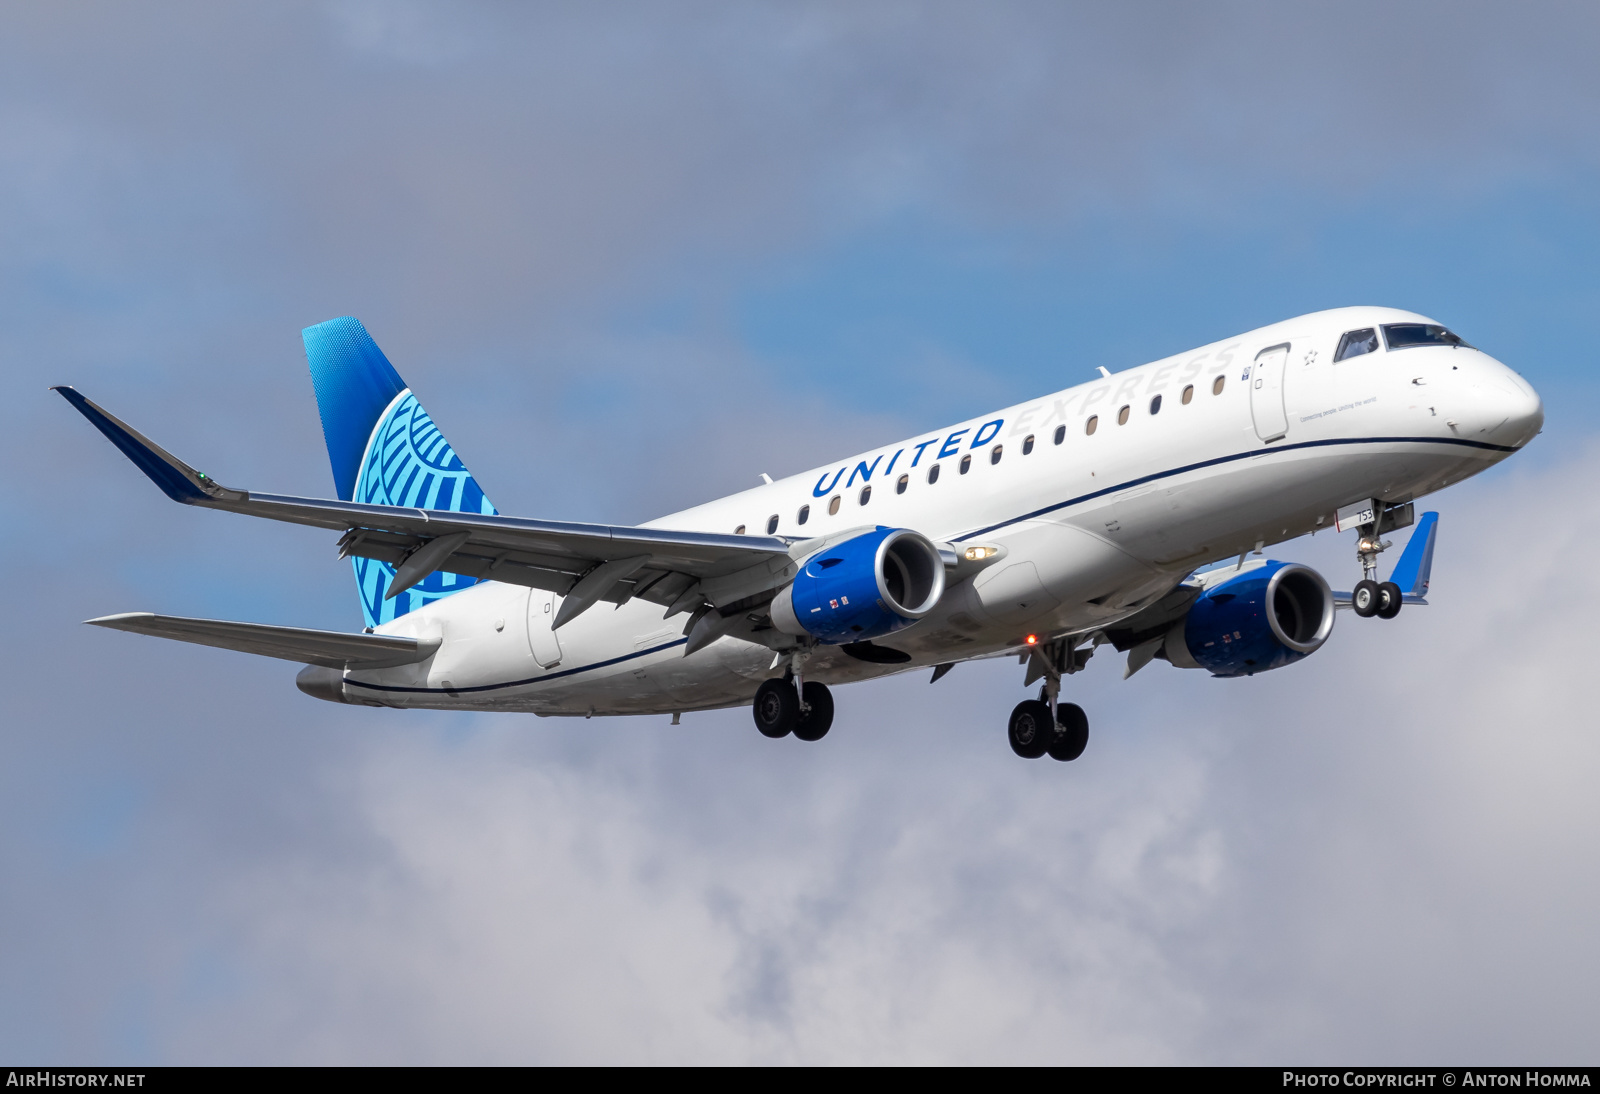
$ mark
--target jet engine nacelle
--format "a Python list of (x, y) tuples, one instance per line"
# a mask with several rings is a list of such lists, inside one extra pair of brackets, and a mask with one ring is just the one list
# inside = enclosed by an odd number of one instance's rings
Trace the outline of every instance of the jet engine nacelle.
[(1208, 589), (1169, 632), (1162, 649), (1170, 663), (1180, 667), (1203, 668), (1220, 677), (1247, 676), (1294, 663), (1320, 648), (1333, 629), (1336, 608), (1331, 590), (1320, 574), (1303, 564), (1272, 561)]
[(793, 582), (779, 593), (770, 606), (774, 627), (790, 635), (815, 637), (826, 643), (845, 643), (869, 640), (901, 629), (924, 617), (938, 602), (944, 591), (945, 571), (940, 553), (928, 538), (912, 530), (881, 527), (827, 547), (806, 558)]

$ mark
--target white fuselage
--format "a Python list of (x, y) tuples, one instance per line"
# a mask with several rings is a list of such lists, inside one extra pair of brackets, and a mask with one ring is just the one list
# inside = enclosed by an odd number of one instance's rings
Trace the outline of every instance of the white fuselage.
[[(909, 664), (869, 664), (822, 645), (806, 661), (806, 678), (837, 683), (1002, 652), (1027, 640), (1100, 627), (1135, 612), (1204, 564), (1331, 526), (1337, 509), (1360, 499), (1406, 502), (1476, 474), (1527, 443), (1543, 423), (1538, 394), (1512, 370), (1478, 349), (1423, 346), (1373, 352), (1334, 363), (1335, 349), (1345, 331), (1398, 322), (1433, 322), (1411, 313), (1381, 308), (1348, 308), (1302, 316), (905, 440), (658, 519), (645, 527), (810, 538), (877, 526), (912, 528), (938, 542), (1001, 548), (989, 566), (952, 582), (930, 616), (880, 641), (912, 655)], [(429, 661), (399, 668), (345, 674), (350, 698), (388, 705), (506, 710), (565, 715), (675, 712), (748, 703), (759, 681), (778, 673), (772, 649), (727, 637), (685, 658), (682, 617), (664, 621), (661, 606), (638, 600), (595, 608), (553, 633), (549, 628), (560, 597), (519, 586), (488, 581), (384, 625), (380, 632), (444, 640)]]

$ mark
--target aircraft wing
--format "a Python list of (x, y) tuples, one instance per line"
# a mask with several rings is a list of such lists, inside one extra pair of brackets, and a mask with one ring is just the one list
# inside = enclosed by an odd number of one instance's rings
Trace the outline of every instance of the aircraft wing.
[(730, 610), (744, 597), (775, 587), (795, 571), (789, 540), (777, 537), (741, 536), (535, 520), (503, 516), (417, 509), (268, 494), (227, 488), (178, 459), (70, 387), (56, 389), (173, 500), (183, 503), (340, 531), (340, 557), (361, 556), (392, 564), (398, 571), (388, 593), (393, 596), (438, 570), (554, 591), (566, 598), (555, 624), (563, 624), (599, 600), (620, 603), (637, 596), (677, 611), (697, 611), (704, 603)]
[(421, 640), (393, 635), (354, 634), (240, 622), (173, 617), (148, 613), (127, 613), (86, 620), (91, 625), (339, 669), (378, 669), (420, 662), (432, 655), (442, 642), (439, 638)]

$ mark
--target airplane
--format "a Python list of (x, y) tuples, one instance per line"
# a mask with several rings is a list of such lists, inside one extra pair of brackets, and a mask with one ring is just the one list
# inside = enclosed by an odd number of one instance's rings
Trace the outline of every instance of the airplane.
[[(1528, 444), (1544, 424), (1541, 398), (1519, 374), (1429, 317), (1385, 307), (1353, 307), (1311, 313), (1117, 373), (924, 433), (629, 528), (502, 516), (360, 322), (345, 316), (304, 329), (303, 340), (333, 473), (336, 499), (285, 496), (223, 487), (68, 386), (55, 388), (174, 501), (339, 532), (339, 557), (351, 559), (366, 625), (359, 634), (134, 612), (87, 620), (93, 625), (301, 662), (298, 688), (319, 700), (378, 707), (525, 712), (541, 716), (662, 715), (748, 705), (763, 736), (819, 741), (834, 721), (831, 686), (929, 667), (935, 682), (964, 660), (1016, 657), (1039, 696), (1016, 705), (1006, 727), (1011, 749), (1023, 758), (1077, 759), (1088, 743), (1088, 715), (1060, 697), (1065, 682), (1105, 645), (1127, 655), (1125, 678), (1155, 660), (1229, 679), (1297, 664), (1327, 642), (1340, 607), (1362, 618), (1393, 619), (1404, 604), (1426, 604), (1438, 513), (1415, 514), (1415, 500), (1482, 472)], [(1264, 548), (1321, 530), (1355, 531), (1360, 580), (1339, 593), (1312, 567), (1264, 558)], [(1416, 526), (1388, 581), (1377, 580), (1385, 532)]]

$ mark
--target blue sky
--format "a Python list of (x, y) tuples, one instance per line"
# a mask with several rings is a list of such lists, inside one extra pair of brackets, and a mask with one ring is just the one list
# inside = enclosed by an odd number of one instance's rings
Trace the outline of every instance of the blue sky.
[[(965, 233), (922, 220), (891, 225), (823, 251), (740, 293), (734, 307), (739, 332), (754, 349), (818, 384), (880, 403), (901, 402), (929, 416), (958, 419), (1001, 400), (1019, 399), (1093, 376), (1094, 367), (1125, 368), (1291, 315), (1344, 304), (1383, 303), (1437, 316), (1525, 372), (1551, 397), (1551, 432), (1585, 432), (1583, 417), (1569, 418), (1570, 399), (1593, 391), (1594, 369), (1573, 344), (1573, 331), (1594, 314), (1596, 227), (1592, 202), (1552, 186), (1487, 195), (1469, 205), (1440, 209), (1413, 194), (1385, 194), (1344, 208), (1283, 201), (1222, 224), (1138, 225), (1110, 218), (1039, 238), (1015, 233)], [(970, 368), (972, 383), (916, 384), (917, 371), (942, 364)]]
[[(40, 1062), (1553, 1062), (1593, 1057), (1600, 814), (1586, 635), (1599, 605), (1593, 351), (1600, 245), (1597, 18), (1586, 5), (790, 5), (686, 4), (596, 16), (583, 6), (347, 2), (244, 8), (19, 5), (0, 39), (1, 548), (12, 576), (0, 793), (0, 1055)], [(339, 709), (296, 693), (290, 665), (85, 628), (80, 619), (130, 609), (354, 629), (358, 602), (329, 536), (173, 507), (46, 388), (72, 382), (226, 484), (315, 495), (332, 489), (298, 331), (341, 313), (361, 316), (503, 512), (636, 522), (872, 445), (1302, 312), (1359, 302), (1432, 314), (1523, 373), (1545, 396), (1547, 429), (1527, 453), (1430, 501), (1444, 514), (1433, 604), (1378, 630), (1341, 623), (1316, 659), (1251, 681), (1219, 681), (1156, 664), (1127, 683), (1107, 656), (1074, 682), (1095, 734), (1078, 764), (1023, 765), (1003, 745), (1004, 714), (1026, 694), (1013, 664), (964, 665), (931, 689), (921, 675), (840, 690), (836, 730), (815, 750), (759, 739), (742, 710), (689, 717), (583, 722)], [(1348, 538), (1287, 544), (1340, 585), (1355, 571)], [(1026, 1022), (1067, 1032), (1019, 1044)]]

